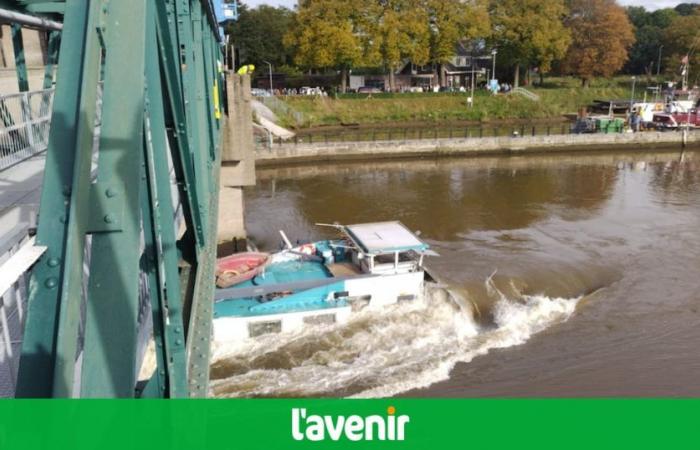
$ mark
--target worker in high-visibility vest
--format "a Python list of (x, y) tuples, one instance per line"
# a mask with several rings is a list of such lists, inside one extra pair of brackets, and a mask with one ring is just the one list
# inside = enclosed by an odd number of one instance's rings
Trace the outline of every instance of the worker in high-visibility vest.
[(245, 65), (239, 68), (237, 72), (238, 75), (252, 74), (255, 70), (255, 66), (251, 64), (247, 65)]

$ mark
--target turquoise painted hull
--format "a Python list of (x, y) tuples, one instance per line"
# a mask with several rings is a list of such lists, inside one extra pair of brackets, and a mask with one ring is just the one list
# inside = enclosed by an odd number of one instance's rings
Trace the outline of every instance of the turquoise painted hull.
[[(267, 266), (263, 273), (226, 292), (232, 292), (234, 298), (224, 299), (216, 303), (214, 310), (214, 318), (231, 317), (250, 317), (327, 309), (348, 306), (347, 299), (342, 296), (346, 283), (341, 280), (333, 283), (333, 276), (327, 268), (323, 259), (317, 255), (329, 250), (331, 241), (319, 241), (314, 244), (318, 254), (286, 261), (274, 262)], [(244, 293), (263, 288), (267, 294), (238, 297), (235, 292)], [(306, 283), (320, 282), (322, 286), (310, 288), (288, 288), (291, 286)], [(275, 287), (279, 287), (279, 291), (275, 291)]]

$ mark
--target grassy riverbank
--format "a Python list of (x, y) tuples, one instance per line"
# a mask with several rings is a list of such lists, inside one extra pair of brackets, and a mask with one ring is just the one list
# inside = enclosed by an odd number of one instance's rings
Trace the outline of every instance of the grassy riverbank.
[[(540, 101), (533, 101), (519, 95), (503, 95), (493, 96), (482, 90), (477, 93), (473, 109), (468, 107), (466, 101), (468, 93), (416, 93), (362, 96), (348, 96), (341, 98), (319, 97), (280, 97), (289, 108), (274, 108), (284, 126), (298, 128), (352, 124), (375, 124), (383, 122), (421, 122), (466, 121), (485, 122), (494, 121), (555, 119), (565, 114), (575, 113), (583, 106), (589, 105), (594, 99), (624, 99), (630, 96), (630, 79), (597, 80), (587, 89), (581, 87), (579, 80), (568, 78), (553, 78), (546, 81), (544, 86), (529, 89), (540, 97)], [(637, 92), (643, 92), (645, 87), (637, 84)]]

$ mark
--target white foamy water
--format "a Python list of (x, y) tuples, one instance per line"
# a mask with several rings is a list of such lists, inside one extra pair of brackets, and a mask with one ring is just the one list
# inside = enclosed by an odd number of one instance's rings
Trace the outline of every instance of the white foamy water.
[(355, 315), (349, 324), (313, 327), (294, 334), (265, 336), (252, 342), (215, 347), (212, 368), (211, 394), (218, 397), (290, 397), (307, 396), (388, 397), (412, 389), (425, 387), (448, 378), (452, 368), (459, 362), (467, 362), (494, 349), (522, 345), (533, 335), (570, 318), (580, 299), (551, 298), (543, 296), (523, 296), (517, 299), (507, 299), (496, 290), (489, 279), (486, 283), (496, 300), (492, 312), (494, 324), (482, 327), (475, 321), (472, 310), (468, 301), (449, 296), (443, 289), (430, 289), (422, 299), (388, 308), (379, 313), (366, 311)]

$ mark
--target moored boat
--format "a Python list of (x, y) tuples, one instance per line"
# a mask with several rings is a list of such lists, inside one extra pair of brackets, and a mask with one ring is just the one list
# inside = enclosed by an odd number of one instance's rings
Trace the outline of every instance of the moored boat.
[(234, 286), (249, 280), (260, 274), (269, 260), (271, 255), (265, 253), (251, 252), (234, 254), (217, 260), (216, 275), (216, 285), (221, 288), (226, 288)]
[(301, 246), (291, 247), (270, 256), (261, 273), (231, 288), (216, 290), (214, 314), (214, 339), (218, 342), (244, 340), (265, 334), (293, 331), (308, 325), (346, 322), (355, 313), (367, 308), (372, 309), (417, 299), (423, 294), (424, 281), (431, 278), (424, 269), (424, 257), (437, 254), (400, 222), (383, 222), (348, 226), (332, 225), (341, 233), (338, 239), (323, 240)]

